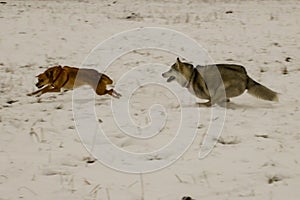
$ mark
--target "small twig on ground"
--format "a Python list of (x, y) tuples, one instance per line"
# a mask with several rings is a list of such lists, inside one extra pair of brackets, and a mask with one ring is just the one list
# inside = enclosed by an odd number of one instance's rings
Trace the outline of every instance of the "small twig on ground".
[(256, 134), (255, 137), (269, 138), (269, 136), (265, 134), (260, 134), (262, 135)]
[(187, 183), (187, 182), (182, 180), (176, 173), (175, 176), (177, 178), (180, 183)]
[(219, 143), (225, 145), (231, 145), (240, 143), (240, 142), (236, 137), (231, 140), (224, 140), (224, 139), (220, 137), (217, 141)]
[(94, 187), (93, 188), (89, 193), (91, 195), (93, 199), (97, 199), (98, 192), (101, 188), (100, 184), (98, 184)]

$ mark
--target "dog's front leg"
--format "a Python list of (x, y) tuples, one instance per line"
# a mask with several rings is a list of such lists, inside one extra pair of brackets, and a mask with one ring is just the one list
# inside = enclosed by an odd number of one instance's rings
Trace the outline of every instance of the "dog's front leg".
[(214, 95), (211, 99), (212, 105), (215, 104), (217, 104), (222, 107), (226, 107), (226, 103), (230, 101), (229, 98), (226, 97), (226, 90), (222, 87), (220, 86), (216, 91)]
[(59, 88), (53, 88), (52, 86), (48, 86), (50, 87), (47, 87), (41, 90), (40, 94), (37, 95), (37, 97), (38, 97), (45, 93), (52, 92), (59, 92), (62, 90)]
[(37, 91), (31, 93), (25, 94), (28, 96), (32, 96), (38, 94), (40, 91), (41, 93), (41, 90), (37, 90)]
[(26, 95), (30, 96), (35, 95), (38, 97), (45, 93), (50, 92), (60, 92), (60, 88), (54, 88), (51, 86), (46, 86), (46, 87), (32, 93)]
[[(27, 96), (31, 96), (36, 95), (42, 92), (44, 90), (48, 88), (49, 89), (52, 87), (48, 85), (49, 86), (47, 86), (44, 88), (38, 90), (34, 92), (27, 94)], [(41, 95), (42, 94), (40, 94), (40, 95)]]

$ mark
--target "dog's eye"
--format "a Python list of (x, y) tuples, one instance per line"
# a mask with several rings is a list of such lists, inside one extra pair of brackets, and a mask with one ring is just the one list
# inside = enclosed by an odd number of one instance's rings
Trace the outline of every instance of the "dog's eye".
[(45, 80), (41, 79), (38, 81), (42, 82)]

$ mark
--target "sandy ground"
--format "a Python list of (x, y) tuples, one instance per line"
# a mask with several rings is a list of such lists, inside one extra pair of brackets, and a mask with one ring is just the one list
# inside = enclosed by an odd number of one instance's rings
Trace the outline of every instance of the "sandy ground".
[[(256, 199), (279, 200), (284, 199), (297, 200), (300, 195), (300, 146), (299, 115), (300, 35), (300, 1), (166, 1), (106, 1), (100, 2), (84, 0), (81, 1), (9, 1), (0, 3), (0, 94), (0, 199), (57, 199), (92, 200), (97, 199), (124, 200), (147, 199), (175, 200), (187, 195), (197, 199), (218, 200), (231, 199)], [(197, 157), (203, 137), (209, 126), (209, 109), (189, 105), (203, 116), (196, 140), (184, 155), (172, 165), (156, 172), (142, 175), (127, 174), (113, 170), (97, 162), (93, 162), (93, 158), (84, 148), (76, 131), (72, 109), (72, 92), (60, 94), (47, 94), (39, 98), (24, 95), (34, 90), (35, 76), (49, 66), (57, 64), (79, 66), (92, 49), (100, 42), (117, 33), (133, 28), (155, 26), (174, 29), (188, 35), (202, 45), (217, 63), (238, 63), (244, 65), (252, 77), (280, 93), (280, 103), (272, 103), (258, 100), (246, 94), (232, 100), (235, 108), (227, 110), (226, 120), (220, 141), (209, 156), (202, 160)], [(134, 112), (133, 117), (139, 125), (146, 123), (145, 110), (154, 98), (162, 103), (171, 112), (168, 123), (169, 127), (177, 126), (178, 120), (173, 100), (166, 101), (160, 98), (165, 94), (158, 89), (140, 90), (133, 100)], [(175, 56), (152, 52), (143, 52), (126, 56), (118, 61), (106, 72), (117, 82), (123, 73), (141, 63), (150, 61), (170, 65), (175, 61)], [(115, 129), (108, 126), (108, 137), (119, 146), (131, 151), (142, 152), (150, 147), (155, 149), (171, 139), (175, 135), (170, 130), (149, 142), (139, 142), (131, 138), (127, 138)], [(96, 97), (96, 107), (97, 117), (105, 124), (111, 123), (110, 106), (110, 97)]]

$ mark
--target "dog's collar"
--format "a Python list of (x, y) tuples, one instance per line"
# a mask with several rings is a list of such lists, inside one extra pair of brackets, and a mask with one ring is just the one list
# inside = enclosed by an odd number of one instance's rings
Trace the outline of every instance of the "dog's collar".
[(195, 74), (197, 69), (195, 68), (193, 68), (193, 71), (191, 75), (189, 80), (188, 80), (184, 86), (185, 88), (189, 88), (193, 78), (194, 78)]
[(54, 84), (60, 76), (63, 71), (63, 69), (61, 68), (58, 74), (55, 79), (55, 81), (54, 79), (51, 85), (54, 87)]
[(69, 74), (67, 74), (67, 78), (64, 83), (63, 83), (61, 87), (64, 87), (67, 83), (69, 80)]

